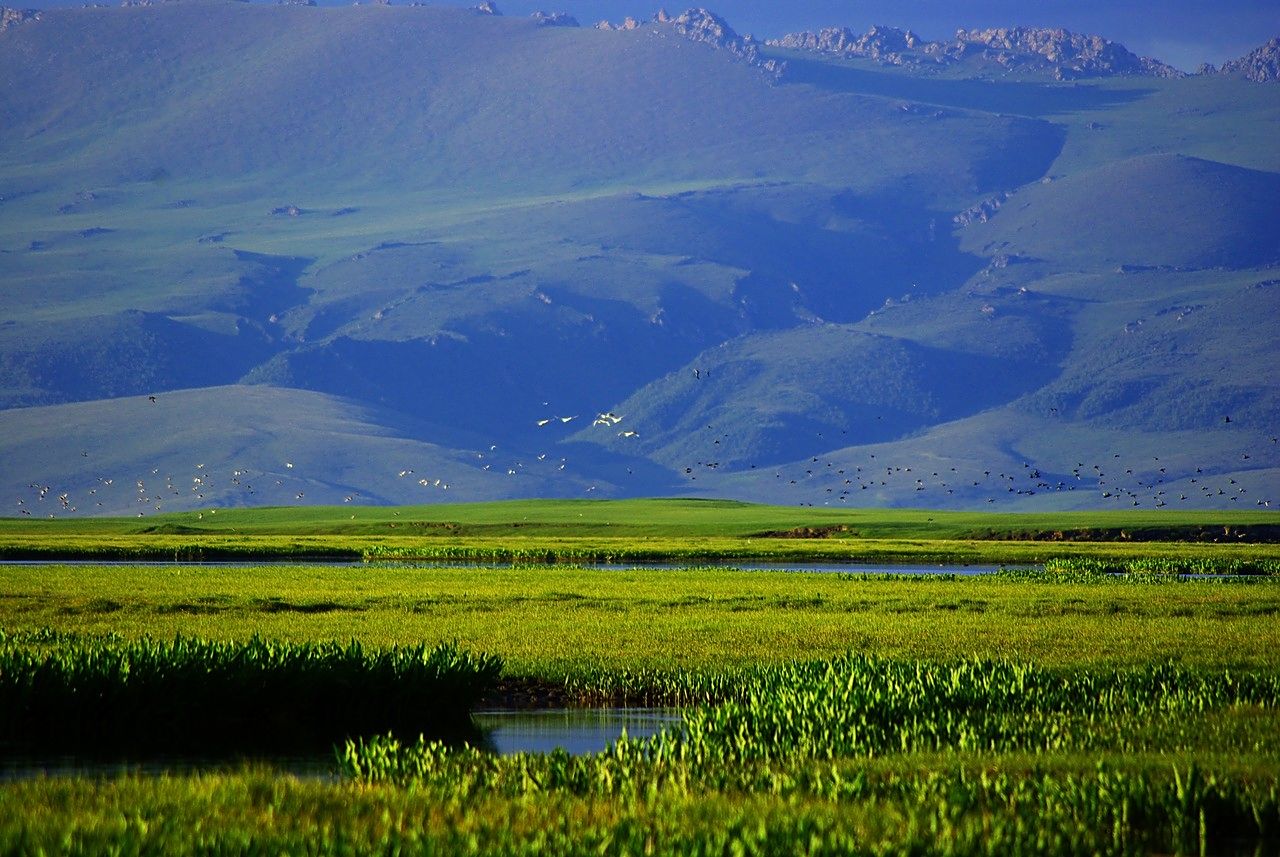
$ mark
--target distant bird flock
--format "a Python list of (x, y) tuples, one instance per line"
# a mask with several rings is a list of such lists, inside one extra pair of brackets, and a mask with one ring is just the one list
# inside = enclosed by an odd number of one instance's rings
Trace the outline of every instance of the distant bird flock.
[[(1081, 492), (1092, 497), (1071, 507), (1130, 508), (1271, 507), (1272, 497), (1252, 492), (1231, 473), (1189, 463), (1184, 451), (1168, 462), (1155, 455), (1128, 455), (1117, 452), (1102, 460), (1077, 460), (1056, 472), (1031, 460), (990, 466), (950, 464), (943, 449), (908, 462), (849, 447), (781, 466), (737, 461), (725, 467), (716, 452), (731, 436), (708, 424), (702, 435), (707, 454), (675, 468), (675, 478), (684, 480), (691, 492), (715, 491), (725, 477), (765, 479), (776, 502), (807, 506), (824, 505), (876, 506), (888, 504), (928, 507), (995, 504), (1064, 492)], [(317, 486), (333, 497), (332, 487), (287, 458), (257, 471), (238, 465), (219, 475), (201, 461), (181, 475), (154, 467), (140, 477), (120, 482), (111, 474), (96, 475), (87, 491), (55, 486), (52, 481), (31, 481), (28, 493), (14, 498), (20, 516), (57, 517), (61, 515), (119, 513), (122, 487), (132, 482), (132, 506), (137, 516), (204, 505), (238, 506), (312, 502), (307, 491)], [(473, 469), (453, 467), (451, 473), (420, 474), (419, 468), (408, 466), (388, 470), (387, 480), (406, 480), (433, 492), (448, 492)], [(506, 456), (495, 443), (472, 454), (480, 472), (512, 478), (530, 473), (523, 456)], [(625, 417), (612, 411), (599, 411), (588, 431), (607, 430), (623, 441), (634, 442), (642, 436), (635, 428), (619, 428)], [(543, 451), (530, 456), (541, 479), (567, 478), (570, 461)], [(532, 420), (536, 429), (569, 424), (579, 416), (546, 415)], [(347, 489), (341, 493), (343, 503), (355, 503), (363, 496), (385, 497), (385, 492)], [(591, 496), (600, 486), (581, 473), (580, 491)], [(95, 467), (92, 450), (80, 449), (81, 469)], [(1258, 450), (1240, 452), (1240, 462), (1251, 461)], [(709, 377), (709, 369), (695, 370), (699, 379)], [(1225, 414), (1221, 425), (1240, 425)], [(632, 467), (624, 468), (628, 478), (635, 475)], [(1276, 447), (1277, 437), (1271, 436), (1268, 446)], [(160, 403), (154, 394), (147, 401)]]

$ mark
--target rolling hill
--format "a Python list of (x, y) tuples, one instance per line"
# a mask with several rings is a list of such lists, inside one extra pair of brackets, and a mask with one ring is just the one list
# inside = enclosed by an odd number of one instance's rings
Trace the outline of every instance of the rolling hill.
[[(773, 500), (783, 482), (787, 502), (967, 506), (994, 501), (989, 486), (917, 481), (915, 460), (1020, 474), (1000, 504), (1041, 508), (1107, 506), (1118, 496), (1104, 484), (1057, 489), (1058, 478), (1111, 449), (1181, 463), (1126, 487), (1126, 503), (1222, 506), (1271, 501), (1278, 466), (1275, 306), (1280, 270), (1280, 158), (1267, 130), (1280, 120), (1280, 88), (1229, 74), (1179, 78), (1138, 62), (1119, 45), (1066, 34), (1071, 45), (1105, 47), (1082, 81), (1016, 51), (1050, 38), (1030, 29), (961, 63), (881, 63), (872, 54), (753, 42), (704, 9), (618, 31), (436, 6), (261, 6), (215, 0), (179, 0), (152, 6), (42, 10), (38, 16), (7, 16), (0, 46), (0, 238), (0, 490), (8, 513), (136, 512), (228, 505), (689, 494)], [(892, 463), (889, 479), (816, 486), (809, 471), (869, 466), (872, 454)], [(1205, 495), (1196, 466), (1248, 491)]]

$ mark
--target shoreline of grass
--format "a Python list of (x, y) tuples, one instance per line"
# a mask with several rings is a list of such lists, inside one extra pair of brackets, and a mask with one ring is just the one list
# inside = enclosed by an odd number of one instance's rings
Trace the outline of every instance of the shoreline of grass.
[(1280, 512), (1138, 512), (990, 513), (895, 509), (811, 509), (716, 501), (650, 499), (613, 501), (545, 500), (406, 507), (321, 507), (226, 509), (164, 514), (146, 518), (0, 519), (0, 559), (295, 560), (377, 560), (513, 562), (650, 562), (823, 561), (1035, 563), (1078, 555), (1114, 560), (1136, 557), (1209, 556), (1280, 559)]
[(932, 539), (853, 539), (621, 538), (539, 538), (437, 541), (425, 538), (219, 536), (196, 540), (189, 536), (0, 536), (0, 560), (56, 563), (61, 561), (230, 562), (405, 562), (533, 564), (652, 563), (720, 564), (739, 562), (795, 563), (989, 564), (1042, 564), (1050, 561), (1086, 558), (1108, 563), (1123, 563), (1139, 559), (1220, 561), (1226, 563), (1257, 561), (1280, 562), (1280, 545), (1237, 542), (1227, 544), (1170, 542), (1037, 541)]

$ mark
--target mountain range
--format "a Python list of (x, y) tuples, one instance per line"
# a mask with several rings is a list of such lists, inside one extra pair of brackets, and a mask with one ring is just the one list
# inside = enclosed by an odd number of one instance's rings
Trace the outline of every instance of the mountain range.
[(1279, 500), (1280, 182), (1278, 40), (1220, 68), (1189, 76), (1101, 37), (1026, 27), (959, 31), (952, 40), (927, 41), (906, 30), (834, 28), (759, 42), (704, 8), (587, 26), (564, 14), (503, 17), (496, 7), (255, 5), (219, 0), (137, 0), (125, 6), (0, 11), (0, 408), (0, 513), (19, 515), (141, 514), (224, 505), (438, 502), (536, 496), (713, 496), (784, 503), (1025, 509), (1267, 506)]

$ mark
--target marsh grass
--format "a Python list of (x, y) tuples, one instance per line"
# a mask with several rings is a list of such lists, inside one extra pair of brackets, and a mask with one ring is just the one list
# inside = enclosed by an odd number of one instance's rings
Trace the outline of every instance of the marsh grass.
[(497, 679), (502, 663), (496, 658), (464, 652), (450, 644), (370, 650), (358, 643), (283, 643), (254, 637), (245, 642), (216, 642), (180, 637), (168, 641), (71, 638), (54, 634), (9, 637), (0, 631), (0, 743), (26, 751), (102, 755), (186, 752), (203, 754), (321, 750), (345, 737), (389, 730), (404, 735), (473, 736), (468, 712)]
[[(649, 739), (622, 738), (601, 753), (575, 757), (563, 752), (503, 756), (421, 740), (407, 744), (389, 736), (348, 742), (337, 751), (342, 776), (365, 787), (398, 786), (474, 813), (505, 806), (562, 806), (567, 801), (618, 810), (653, 807), (671, 840), (750, 853), (796, 847), (797, 825), (814, 824), (804, 850), (825, 853), (874, 853), (918, 849), (931, 853), (1110, 853), (1266, 851), (1280, 843), (1280, 802), (1276, 765), (1280, 684), (1275, 675), (1194, 670), (1168, 664), (1116, 670), (1050, 670), (1009, 661), (967, 660), (950, 664), (894, 661), (852, 654), (840, 658), (714, 674), (670, 674), (658, 695), (692, 705), (679, 725)], [(744, 840), (737, 808), (758, 813)], [(711, 805), (723, 813), (714, 823), (699, 814)], [(761, 812), (774, 801), (787, 812)], [(893, 838), (871, 848), (881, 834)]]
[[(1274, 847), (1277, 825), (1275, 794), (1246, 770), (1226, 762), (1214, 773), (1185, 758), (1106, 765), (1070, 757), (1026, 761), (981, 757), (939, 759), (907, 756), (882, 763), (773, 767), (756, 770), (751, 791), (692, 791), (673, 783), (624, 796), (579, 795), (564, 789), (510, 797), (500, 794), (461, 797), (448, 789), (370, 784), (326, 784), (279, 777), (267, 771), (188, 778), (125, 778), (104, 782), (55, 779), (0, 785), (0, 848), (8, 853), (340, 853), (773, 854), (777, 853), (994, 855), (1031, 854), (1267, 853)], [(571, 759), (551, 758), (550, 766), (570, 766)]]
[[(336, 653), (342, 687), (325, 684), (318, 704), (348, 699), (368, 717), (333, 734), (342, 782), (308, 782), (264, 768), (214, 774), (41, 779), (0, 784), (0, 853), (716, 853), (1017, 854), (1272, 853), (1280, 844), (1280, 647), (1276, 632), (1280, 578), (1263, 575), (1189, 580), (1167, 572), (1016, 571), (984, 576), (750, 571), (713, 567), (655, 570), (526, 565), (439, 568), (370, 564), (350, 567), (287, 565), (196, 568), (76, 565), (3, 568), (0, 648), (35, 664), (56, 663), (62, 689), (130, 685), (116, 666), (120, 651), (151, 652), (179, 632), (217, 642), (188, 644), (206, 663), (262, 645), (286, 652)], [(399, 692), (360, 692), (379, 675), (378, 658), (395, 649), (430, 654), (453, 639), (474, 672), (570, 702), (676, 705), (687, 709), (681, 724), (650, 740), (622, 739), (602, 753), (575, 758), (561, 752), (503, 757), (400, 727), (389, 736), (373, 715)], [(257, 695), (252, 708), (259, 716), (274, 697)], [(312, 675), (294, 668), (290, 682)]]

